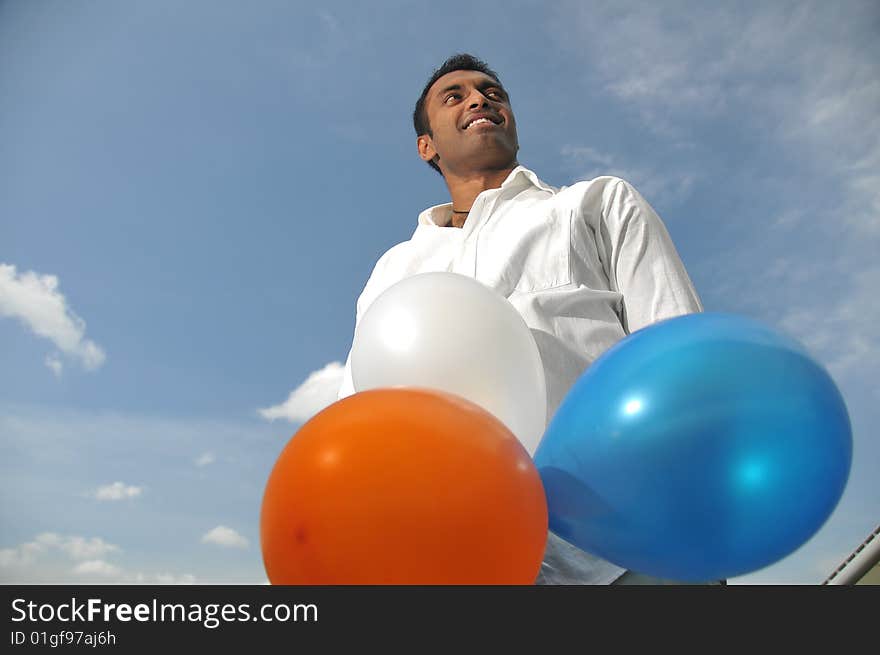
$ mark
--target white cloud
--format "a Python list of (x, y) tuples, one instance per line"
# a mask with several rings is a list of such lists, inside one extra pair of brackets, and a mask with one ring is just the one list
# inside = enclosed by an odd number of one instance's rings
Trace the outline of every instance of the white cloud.
[(11, 568), (29, 564), (34, 561), (37, 556), (47, 551), (50, 545), (46, 543), (38, 537), (36, 540), (24, 543), (14, 548), (10, 548), (0, 549), (0, 568)]
[(194, 584), (196, 580), (195, 576), (191, 574), (176, 575), (167, 573), (161, 573), (150, 576), (146, 576), (141, 573), (137, 573), (135, 581), (138, 583), (149, 584), (153, 583), (163, 585), (181, 585)]
[(103, 584), (107, 583), (126, 584), (189, 585), (196, 583), (196, 577), (191, 573), (173, 574), (164, 572), (156, 573), (133, 572), (104, 560), (89, 560), (81, 563), (68, 572), (64, 573), (61, 580), (77, 584), (88, 583)]
[[(70, 521), (89, 526), (102, 519), (114, 532), (79, 533), (86, 537), (96, 534), (127, 548), (127, 535), (145, 521), (156, 527), (149, 535), (137, 536), (137, 556), (95, 555), (84, 559), (102, 559), (121, 566), (127, 575), (142, 572), (151, 581), (154, 574), (194, 574), (203, 583), (239, 583), (258, 579), (265, 574), (259, 559), (253, 557), (254, 540), (234, 516), (205, 524), (198, 522), (224, 507), (257, 507), (265, 487), (265, 477), (279, 454), (279, 437), (290, 431), (253, 416), (241, 418), (168, 417), (44, 405), (26, 406), (0, 403), (0, 496), (8, 506), (26, 506), (29, 514), (0, 526), (0, 549), (10, 550), (0, 556), (0, 560), (20, 559), (17, 543), (32, 540), (30, 533), (12, 543), (11, 539), (35, 519), (47, 525), (67, 525)], [(73, 581), (70, 571), (77, 562), (59, 548), (54, 547), (37, 557), (31, 567), (0, 570), (0, 579), (25, 583)], [(249, 549), (223, 549), (228, 556), (222, 564), (204, 559), (198, 552), (221, 547), (199, 543), (202, 534), (222, 522), (237, 529), (252, 542)], [(94, 494), (99, 486), (116, 481), (144, 487), (141, 496), (127, 501), (97, 501)], [(235, 462), (235, 477), (203, 475), (221, 463)], [(187, 535), (194, 525), (201, 526), (178, 548), (168, 550), (165, 535)], [(217, 462), (199, 470), (193, 461), (206, 451), (214, 454)], [(111, 472), (112, 478), (93, 478), (93, 471)], [(146, 479), (159, 477), (163, 483), (156, 487)], [(34, 547), (45, 548), (45, 540)]]
[(600, 176), (609, 175), (621, 178), (632, 184), (652, 206), (667, 202), (678, 202), (687, 197), (697, 179), (697, 175), (691, 172), (659, 171), (650, 169), (642, 165), (633, 165), (618, 161), (617, 156), (599, 151), (591, 147), (569, 144), (562, 147), (561, 154), (574, 180), (587, 180)]
[(198, 467), (203, 467), (211, 464), (216, 460), (215, 455), (211, 452), (205, 452), (197, 458), (194, 463)]
[(74, 560), (97, 558), (120, 550), (118, 546), (107, 542), (98, 537), (86, 538), (79, 536), (62, 536), (56, 533), (47, 532), (37, 535), (33, 541), (23, 543), (15, 547), (0, 550), (0, 567), (13, 567), (31, 564), (39, 557), (48, 553), (61, 553)]
[(63, 364), (59, 357), (58, 357), (57, 353), (52, 353), (47, 355), (44, 361), (47, 367), (52, 371), (56, 378), (60, 378), (63, 371)]
[(115, 565), (109, 563), (103, 560), (89, 560), (81, 563), (73, 569), (73, 573), (79, 575), (96, 575), (102, 577), (119, 578), (122, 573), (122, 569)]
[(317, 413), (337, 400), (337, 395), (342, 382), (344, 367), (341, 362), (336, 361), (328, 364), (323, 368), (310, 374), (304, 382), (291, 392), (286, 401), (282, 404), (258, 410), (259, 415), (268, 420), (285, 419), (291, 422), (305, 422)]
[(806, 295), (800, 299), (791, 300), (778, 319), (780, 326), (801, 341), (818, 358), (824, 363), (835, 378), (840, 380), (858, 368), (869, 371), (880, 370), (880, 350), (877, 337), (877, 326), (880, 322), (880, 304), (876, 303), (877, 291), (880, 286), (880, 266), (848, 274), (849, 283), (836, 295), (823, 299), (823, 312), (815, 311), (815, 299)]
[(131, 485), (127, 485), (119, 481), (99, 487), (93, 495), (98, 500), (120, 500), (137, 497), (141, 495), (143, 488)]
[(802, 33), (805, 10), (769, 5), (743, 15), (735, 6), (716, 6), (694, 1), (658, 4), (615, 1), (585, 4), (570, 2), (561, 4), (555, 21), (570, 47), (598, 72), (606, 90), (640, 113), (646, 124), (660, 134), (682, 133), (684, 125), (677, 124), (684, 109), (704, 115), (715, 115), (733, 110), (739, 102), (776, 101), (781, 95), (773, 83), (781, 83), (766, 71), (781, 62), (782, 53)]
[(226, 547), (241, 548), (247, 548), (249, 544), (248, 540), (246, 539), (233, 529), (222, 525), (214, 528), (201, 537), (202, 543), (210, 543)]
[(107, 556), (119, 554), (123, 551), (119, 546), (109, 543), (98, 537), (66, 536), (51, 532), (38, 534), (33, 540), (11, 548), (0, 549), (0, 584), (72, 584), (95, 583), (162, 584), (193, 584), (196, 577), (188, 573), (178, 575), (167, 573), (148, 574), (141, 572), (133, 572), (107, 560)]
[(880, 53), (874, 33), (867, 26), (877, 21), (876, 2), (848, 3), (846, 13), (824, 2), (768, 3), (745, 10), (737, 5), (715, 5), (692, 0), (673, 3), (638, 3), (615, 0), (588, 4), (569, 2), (558, 5), (551, 27), (572, 54), (597, 73), (606, 90), (641, 118), (648, 130), (674, 141), (691, 138), (693, 120), (722, 119), (732, 127), (746, 124), (751, 132), (787, 148), (792, 158), (811, 161), (854, 194), (852, 204), (841, 211), (840, 219), (852, 228), (876, 237), (880, 235)]
[[(104, 363), (105, 355), (102, 349), (92, 341), (85, 338), (86, 323), (68, 307), (64, 294), (60, 294), (58, 278), (52, 275), (41, 275), (32, 271), (17, 273), (16, 266), (0, 263), (0, 315), (18, 319), (36, 335), (49, 339), (64, 354), (80, 361), (87, 370), (94, 370)], [(53, 354), (46, 359), (46, 364), (56, 375), (60, 375), (62, 367), (57, 355)]]
[(110, 544), (97, 537), (93, 537), (89, 539), (77, 536), (70, 536), (60, 541), (59, 546), (63, 552), (73, 559), (78, 560), (98, 558), (110, 553), (118, 552), (120, 548), (114, 544)]

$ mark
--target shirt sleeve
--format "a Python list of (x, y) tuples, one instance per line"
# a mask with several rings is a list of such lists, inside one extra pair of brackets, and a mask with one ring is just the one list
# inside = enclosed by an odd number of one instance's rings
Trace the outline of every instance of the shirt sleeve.
[(651, 206), (632, 185), (617, 177), (603, 192), (600, 227), (609, 279), (613, 287), (622, 294), (621, 321), (626, 332), (631, 333), (658, 321), (686, 314), (703, 311), (703, 306), (664, 224)]
[[(388, 282), (386, 273), (387, 263), (394, 252), (405, 244), (399, 244), (384, 253), (377, 261), (370, 276), (356, 302), (355, 331), (368, 307), (381, 289), (383, 285), (387, 286)], [(351, 367), (351, 357), (354, 341), (353, 339), (343, 370), (343, 379), (336, 398), (339, 400), (355, 393)]]
[[(355, 393), (351, 369), (351, 355), (354, 343), (350, 349), (343, 370), (343, 377), (341, 385), (336, 398), (340, 400)], [(357, 299), (356, 307), (355, 330), (356, 330), (362, 315), (362, 302), (363, 294)]]

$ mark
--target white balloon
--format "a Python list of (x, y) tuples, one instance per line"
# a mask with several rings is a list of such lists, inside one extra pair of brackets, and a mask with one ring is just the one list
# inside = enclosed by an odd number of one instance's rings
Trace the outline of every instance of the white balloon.
[(514, 307), (501, 295), (472, 278), (457, 274), (439, 272), (418, 274), (396, 283), (375, 299), (360, 321), (354, 337), (351, 356), (351, 370), (355, 390), (404, 386), (432, 388), (458, 395), (479, 405), (500, 419), (518, 438), (530, 455), (534, 454), (546, 426), (546, 396), (544, 371), (538, 349), (530, 330)]

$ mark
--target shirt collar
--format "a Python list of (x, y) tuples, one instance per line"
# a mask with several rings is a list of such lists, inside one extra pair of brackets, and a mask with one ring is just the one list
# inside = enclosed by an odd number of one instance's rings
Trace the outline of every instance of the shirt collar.
[[(530, 185), (554, 195), (559, 190), (542, 181), (533, 171), (519, 164), (502, 183), (500, 188), (504, 189), (519, 185)], [(448, 224), (452, 206), (452, 202), (429, 207), (420, 213), (418, 219), (418, 226), (444, 226)]]

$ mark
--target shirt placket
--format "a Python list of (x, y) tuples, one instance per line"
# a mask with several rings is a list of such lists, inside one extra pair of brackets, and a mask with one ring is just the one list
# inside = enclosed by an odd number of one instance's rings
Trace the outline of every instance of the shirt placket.
[(477, 196), (472, 207), (467, 220), (461, 229), (465, 231), (461, 249), (456, 262), (455, 271), (476, 279), (478, 248), (479, 235), (487, 221), (488, 217), (492, 215), (501, 193), (502, 189), (496, 189), (489, 192), (483, 192)]

